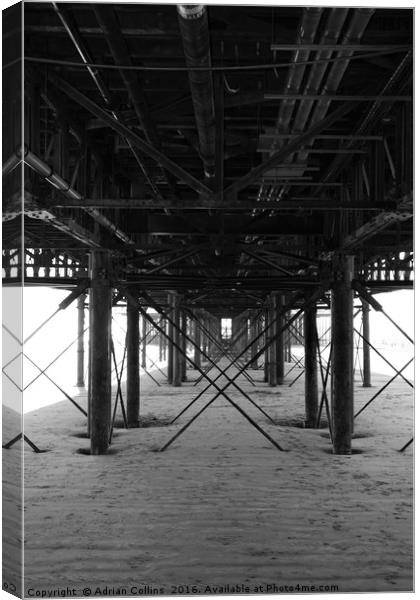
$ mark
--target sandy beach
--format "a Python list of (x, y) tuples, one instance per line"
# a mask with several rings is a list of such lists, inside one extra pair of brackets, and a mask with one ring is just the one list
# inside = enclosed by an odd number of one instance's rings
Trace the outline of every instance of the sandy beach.
[[(260, 371), (251, 371), (255, 386), (241, 376), (238, 382), (278, 424), (274, 425), (235, 390), (229, 394), (287, 451), (279, 452), (225, 400), (218, 398), (166, 452), (155, 452), (211, 397), (209, 391), (173, 425), (126, 430), (117, 427), (109, 456), (93, 457), (78, 452), (88, 448), (85, 419), (68, 400), (26, 414), (26, 434), (47, 453), (37, 454), (25, 447), (25, 590), (98, 587), (107, 594), (148, 595), (157, 590), (170, 595), (174, 586), (194, 586), (198, 593), (208, 592), (207, 585), (222, 591), (236, 591), (222, 586), (239, 586), (242, 592), (274, 591), (282, 586), (337, 586), (336, 592), (412, 590), (412, 520), (413, 448), (397, 452), (412, 436), (413, 400), (410, 387), (401, 380), (393, 383), (356, 421), (352, 456), (332, 456), (327, 427), (313, 431), (296, 426), (304, 416), (303, 377), (291, 387), (287, 385), (298, 371), (293, 371), (283, 386), (267, 388)], [(141, 415), (161, 419), (175, 416), (204, 384), (193, 386), (196, 372), (188, 370), (189, 381), (180, 388), (168, 388), (159, 372), (155, 373), (161, 388), (145, 375), (141, 379)], [(355, 407), (360, 408), (389, 377), (375, 374), (373, 388), (363, 389), (358, 381), (355, 385)], [(77, 401), (86, 407), (86, 395), (81, 393)]]

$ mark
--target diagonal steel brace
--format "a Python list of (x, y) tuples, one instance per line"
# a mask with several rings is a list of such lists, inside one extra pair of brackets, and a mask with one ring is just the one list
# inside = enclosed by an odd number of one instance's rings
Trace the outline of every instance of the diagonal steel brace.
[[(310, 305), (318, 299), (321, 293), (323, 294), (326, 288), (326, 284), (324, 284), (304, 302), (303, 306), (272, 336), (267, 341), (262, 348), (258, 351), (256, 355), (247, 361), (243, 368), (244, 369), (248, 367), (253, 361), (264, 353), (267, 347), (273, 343), (288, 327), (291, 322), (292, 322), (302, 314), (306, 307)], [(194, 415), (190, 421), (186, 424), (162, 447), (161, 451), (163, 451), (169, 447), (177, 437), (183, 433), (201, 413), (209, 407), (220, 395), (224, 395), (224, 391), (228, 388), (235, 379), (240, 376), (241, 370), (236, 374), (231, 381), (224, 386), (199, 412)], [(259, 337), (265, 334), (280, 317), (294, 306), (296, 299), (302, 295), (301, 293), (297, 293), (282, 310), (281, 313), (277, 313), (273, 321), (266, 326), (264, 330), (261, 331)], [(248, 347), (242, 350), (241, 355), (245, 354), (249, 348)]]

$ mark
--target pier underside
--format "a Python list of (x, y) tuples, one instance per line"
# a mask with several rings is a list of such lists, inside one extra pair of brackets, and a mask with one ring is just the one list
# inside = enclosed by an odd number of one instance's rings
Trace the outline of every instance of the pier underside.
[[(8, 346), (3, 367), (9, 406), (19, 413), (22, 394), (40, 378), (47, 378), (63, 402), (28, 413), (22, 424), (7, 411), (6, 450), (28, 454), (28, 579), (38, 574), (37, 586), (53, 584), (59, 572), (39, 550), (46, 542), (69, 572), (105, 585), (118, 538), (118, 557), (111, 586), (163, 586), (168, 594), (172, 585), (287, 585), (287, 577), (304, 585), (338, 585), (340, 591), (411, 590), (412, 328), (383, 306), (383, 294), (395, 295), (413, 288), (413, 10), (371, 8), (27, 2), (4, 12), (3, 134), (3, 286), (14, 297), (2, 323)], [(54, 338), (60, 339), (60, 314), (74, 310), (74, 335), (48, 364), (42, 360), (42, 335), (52, 325)], [(400, 339), (406, 362), (384, 354), (372, 332), (373, 313)], [(61, 300), (47, 316), (19, 293), (23, 287), (60, 289)], [(52, 374), (51, 368), (68, 351), (75, 353), (74, 380), (81, 392), (77, 396)], [(387, 363), (389, 377), (380, 376), (372, 367), (373, 358)], [(46, 468), (48, 487), (36, 487), (37, 476)], [(20, 378), (30, 363), (34, 381)], [(57, 540), (43, 537), (42, 529), (49, 528)], [(15, 322), (22, 309), (26, 328)], [(23, 69), (20, 54), (23, 39), (26, 54)], [(90, 523), (82, 516), (88, 504)]]

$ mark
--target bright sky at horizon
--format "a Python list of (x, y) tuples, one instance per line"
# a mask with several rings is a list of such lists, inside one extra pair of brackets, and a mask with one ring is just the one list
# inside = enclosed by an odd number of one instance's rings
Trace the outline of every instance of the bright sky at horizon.
[[(68, 347), (67, 351), (46, 371), (47, 375), (70, 395), (78, 393), (76, 386), (76, 346), (74, 342), (77, 335), (77, 309), (75, 302), (65, 310), (59, 311), (25, 346), (25, 352), (32, 362), (25, 358), (23, 365), (23, 387), (28, 386), (24, 395), (24, 412), (65, 399), (60, 391), (40, 370), (48, 366), (58, 354)], [(29, 287), (24, 289), (24, 304), (23, 337), (25, 338), (57, 310), (59, 303), (70, 293), (66, 290), (38, 287)], [(408, 354), (412, 355), (411, 345), (382, 314), (371, 310), (371, 339), (378, 347), (387, 349), (386, 356), (399, 367), (406, 363)], [(414, 336), (414, 292), (410, 290), (403, 290), (374, 296), (382, 305), (384, 309), (410, 336)], [(121, 358), (124, 337), (125, 319), (125, 307), (113, 309), (113, 333), (117, 357)], [(16, 409), (16, 388), (7, 377), (3, 376), (3, 404)], [(16, 354), (16, 347), (7, 333), (3, 331), (3, 366)], [(19, 293), (18, 288), (3, 288), (3, 309), (11, 310), (11, 306), (18, 306), (16, 299)], [(373, 369), (382, 373), (392, 373), (382, 360), (373, 360)], [(5, 370), (9, 375), (14, 376), (13, 364)], [(85, 311), (86, 327), (88, 324), (88, 310)], [(413, 368), (406, 375), (413, 377)], [(355, 320), (356, 329), (360, 321)], [(87, 337), (84, 344), (87, 351)]]

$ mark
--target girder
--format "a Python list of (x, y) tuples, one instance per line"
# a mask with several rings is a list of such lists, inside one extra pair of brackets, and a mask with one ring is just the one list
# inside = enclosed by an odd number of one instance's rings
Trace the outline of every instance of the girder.
[[(86, 276), (89, 252), (96, 248), (109, 249), (118, 268), (117, 280), (144, 287), (158, 300), (167, 289), (179, 292), (218, 313), (234, 313), (259, 304), (271, 291), (311, 289), (329, 278), (329, 262), (342, 252), (355, 256), (355, 276), (377, 290), (412, 286), (412, 151), (412, 10), (243, 6), (160, 6), (158, 17), (154, 6), (111, 3), (104, 5), (26, 3), (24, 33), (26, 58), (24, 148), (16, 121), (21, 95), (19, 66), (7, 48), (4, 142), (3, 276), (6, 284), (15, 284), (23, 274), (28, 285), (44, 284), (70, 287)], [(25, 156), (32, 169), (21, 172), (19, 160)], [(27, 252), (15, 254), (23, 242)]]

